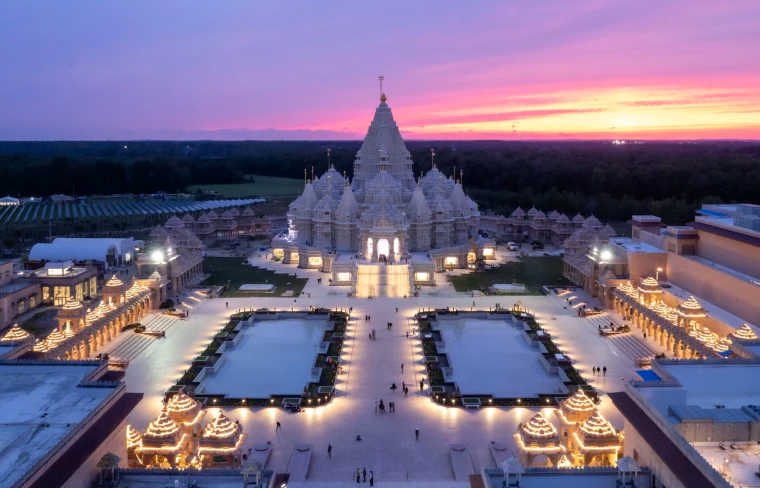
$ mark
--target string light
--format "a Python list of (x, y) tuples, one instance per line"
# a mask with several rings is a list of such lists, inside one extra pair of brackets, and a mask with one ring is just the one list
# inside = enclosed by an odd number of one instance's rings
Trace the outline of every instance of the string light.
[(11, 328), (0, 340), (0, 342), (5, 342), (20, 341), (24, 340), (30, 336), (30, 334), (24, 330), (19, 327), (18, 324), (14, 324)]
[(759, 340), (757, 335), (748, 324), (744, 323), (741, 328), (734, 332), (733, 335), (738, 339), (750, 341), (753, 340)]
[(678, 305), (677, 310), (678, 314), (686, 318), (696, 318), (705, 317), (706, 314), (697, 300), (691, 295), (686, 301)]

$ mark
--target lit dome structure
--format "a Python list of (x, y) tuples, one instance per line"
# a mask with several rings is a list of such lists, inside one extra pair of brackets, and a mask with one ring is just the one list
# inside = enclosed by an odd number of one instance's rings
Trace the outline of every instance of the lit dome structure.
[(560, 439), (556, 429), (540, 412), (535, 415), (527, 422), (519, 424), (517, 433), (514, 436), (520, 451), (520, 460), (524, 467), (533, 465), (538, 455), (544, 455), (555, 466), (558, 464), (560, 455), (565, 451), (564, 447), (560, 445)]
[(16, 342), (23, 341), (32, 336), (27, 332), (19, 327), (18, 324), (14, 324), (8, 331), (0, 340), (0, 342)]
[(602, 415), (597, 409), (594, 414), (580, 424), (577, 429), (569, 438), (569, 449), (574, 455), (576, 465), (591, 466), (615, 466), (622, 444), (622, 437)]
[(747, 341), (754, 341), (758, 340), (758, 336), (748, 324), (744, 323), (741, 327), (732, 334), (735, 338), (740, 340)]
[[(247, 436), (242, 432), (242, 428), (238, 422), (233, 422), (222, 413), (220, 412), (205, 428), (200, 439), (198, 452), (201, 457), (201, 461), (204, 466), (225, 467), (235, 467), (240, 466), (242, 459), (242, 453), (241, 449)], [(221, 463), (213, 458), (223, 457), (225, 462)]]
[(185, 424), (189, 426), (197, 425), (206, 414), (200, 403), (180, 390), (178, 393), (170, 398), (166, 405), (166, 412), (169, 417), (176, 422)]

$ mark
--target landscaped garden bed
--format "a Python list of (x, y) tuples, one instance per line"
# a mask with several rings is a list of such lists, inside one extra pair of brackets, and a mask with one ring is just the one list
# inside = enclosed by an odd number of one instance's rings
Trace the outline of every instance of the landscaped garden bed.
[[(461, 398), (479, 398), (480, 406), (520, 407), (538, 407), (557, 406), (564, 395), (539, 394), (537, 398), (495, 398), (491, 396), (473, 395), (463, 395), (457, 391), (456, 383), (446, 383), (442, 368), (449, 366), (448, 355), (437, 351), (436, 341), (423, 337), (422, 343), (429, 384), (431, 388), (431, 399), (437, 403), (448, 406), (464, 406)], [(578, 371), (570, 364), (560, 366), (556, 360), (556, 355), (562, 352), (531, 314), (525, 313), (521, 319), (528, 327), (527, 333), (531, 340), (540, 342), (544, 347), (546, 351), (543, 355), (545, 359), (562, 370), (569, 380), (563, 383), (571, 392), (580, 387), (591, 398), (598, 399), (598, 394), (586, 381)], [(433, 328), (432, 321), (436, 320), (436, 314), (452, 314), (448, 309), (439, 309), (434, 313), (418, 314), (417, 318), (420, 331), (424, 334), (438, 334), (437, 341), (442, 342), (440, 331)]]
[[(308, 314), (327, 314), (334, 327), (324, 332), (324, 342), (330, 342), (327, 351), (317, 355), (314, 366), (321, 369), (319, 380), (308, 384), (299, 400), (302, 406), (317, 406), (329, 402), (332, 398), (339, 366), (338, 361), (342, 350), (348, 318), (348, 313), (324, 309), (313, 309)], [(267, 310), (263, 309), (255, 312), (242, 312), (232, 315), (220, 332), (216, 333), (211, 341), (201, 353), (193, 359), (191, 366), (166, 393), (169, 398), (182, 388), (187, 394), (192, 394), (201, 381), (198, 377), (204, 368), (213, 366), (221, 360), (223, 353), (219, 351), (221, 345), (234, 340), (242, 331), (236, 330), (241, 322), (249, 319), (256, 314), (267, 314)], [(236, 398), (215, 394), (198, 394), (197, 399), (207, 407), (244, 407), (281, 405), (283, 397), (257, 398)]]

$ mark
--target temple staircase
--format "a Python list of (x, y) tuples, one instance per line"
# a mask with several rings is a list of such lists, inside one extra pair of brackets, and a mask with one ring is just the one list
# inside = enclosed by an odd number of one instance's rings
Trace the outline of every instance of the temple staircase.
[(402, 297), (410, 295), (410, 284), (409, 265), (401, 263), (390, 265), (386, 265), (381, 263), (370, 263), (366, 264), (357, 264), (354, 274), (354, 292), (357, 297)]

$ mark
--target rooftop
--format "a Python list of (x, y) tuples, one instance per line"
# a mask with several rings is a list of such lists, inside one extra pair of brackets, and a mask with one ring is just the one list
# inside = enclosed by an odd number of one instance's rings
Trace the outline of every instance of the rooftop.
[(1, 364), (0, 369), (0, 411), (0, 486), (10, 486), (93, 411), (115, 388), (81, 388), (77, 386), (85, 376), (98, 367), (94, 365), (18, 365)]
[(616, 237), (610, 238), (609, 242), (614, 245), (622, 248), (629, 253), (663, 253), (664, 251), (654, 246), (641, 242), (635, 242), (626, 237)]
[(707, 361), (678, 364), (665, 364), (660, 366), (678, 381), (686, 392), (686, 399), (685, 404), (714, 409), (716, 405), (723, 405), (727, 408), (738, 408), (744, 405), (760, 404), (760, 390), (747, 388), (747, 385), (756, 383), (760, 370), (760, 363), (742, 363), (720, 362), (713, 363)]

